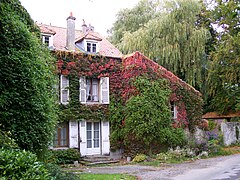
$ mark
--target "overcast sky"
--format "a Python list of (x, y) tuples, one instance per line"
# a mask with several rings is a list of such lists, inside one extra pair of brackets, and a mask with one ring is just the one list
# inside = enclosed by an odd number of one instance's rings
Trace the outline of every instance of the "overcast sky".
[(66, 19), (70, 14), (71, 11), (76, 19), (76, 29), (81, 29), (82, 19), (84, 19), (87, 25), (90, 24), (95, 27), (95, 30), (103, 35), (106, 35), (107, 29), (111, 28), (116, 19), (116, 15), (121, 9), (126, 8), (131, 8), (135, 6), (140, 0), (20, 0), (20, 1), (30, 14), (33, 20), (40, 23), (49, 24), (62, 27), (66, 27)]

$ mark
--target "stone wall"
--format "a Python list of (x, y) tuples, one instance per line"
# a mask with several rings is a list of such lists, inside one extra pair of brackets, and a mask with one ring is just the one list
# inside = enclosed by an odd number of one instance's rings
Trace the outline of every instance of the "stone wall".
[(223, 138), (224, 144), (228, 146), (229, 145), (237, 143), (240, 143), (240, 122), (224, 122), (222, 123), (221, 124), (221, 130), (223, 134)]

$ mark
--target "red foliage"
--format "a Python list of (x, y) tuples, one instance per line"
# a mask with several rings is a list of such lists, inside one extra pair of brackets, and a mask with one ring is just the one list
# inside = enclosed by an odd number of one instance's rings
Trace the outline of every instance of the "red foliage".
[[(177, 120), (173, 123), (173, 127), (187, 127), (188, 123), (186, 109), (184, 103), (181, 101), (182, 97), (176, 94), (176, 90), (181, 87), (182, 87), (199, 95), (201, 94), (192, 87), (173, 74), (172, 72), (168, 71), (163, 67), (139, 53), (139, 51), (121, 60), (117, 59), (100, 57), (90, 56), (85, 56), (81, 54), (74, 54), (73, 61), (65, 61), (61, 56), (57, 62), (58, 72), (61, 74), (67, 75), (71, 73), (75, 73), (79, 76), (96, 77), (101, 78), (99, 77), (108, 76), (110, 79), (110, 92), (116, 99), (120, 100), (124, 103), (133, 95), (137, 95), (138, 93), (135, 87), (131, 86), (131, 80), (143, 74), (147, 75), (153, 79), (164, 78), (169, 81), (172, 92), (169, 101), (174, 102), (177, 106), (178, 115), (177, 116)], [(123, 123), (124, 126), (124, 120)]]

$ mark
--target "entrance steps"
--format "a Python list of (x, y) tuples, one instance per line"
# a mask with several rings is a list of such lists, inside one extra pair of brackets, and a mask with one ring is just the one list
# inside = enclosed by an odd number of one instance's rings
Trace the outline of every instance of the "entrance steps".
[(119, 160), (113, 159), (109, 156), (105, 155), (93, 155), (89, 156), (85, 156), (83, 157), (81, 162), (79, 162), (85, 165), (90, 166), (91, 166), (103, 164), (107, 164), (118, 163), (121, 161)]

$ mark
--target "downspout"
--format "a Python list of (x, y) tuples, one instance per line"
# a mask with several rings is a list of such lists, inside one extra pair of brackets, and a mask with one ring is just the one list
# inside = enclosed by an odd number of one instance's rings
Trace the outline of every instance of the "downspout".
[(78, 149), (81, 155), (80, 148), (80, 142), (81, 144), (80, 137), (80, 126), (79, 128), (80, 122), (78, 120)]

